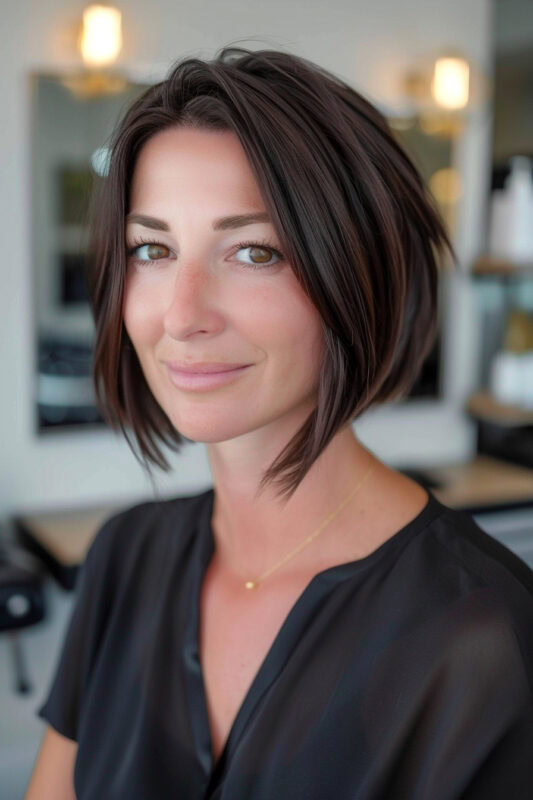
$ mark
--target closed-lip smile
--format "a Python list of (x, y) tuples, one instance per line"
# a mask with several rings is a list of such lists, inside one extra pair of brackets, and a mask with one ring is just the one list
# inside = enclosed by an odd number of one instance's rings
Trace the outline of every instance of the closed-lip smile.
[(226, 372), (249, 365), (241, 363), (215, 362), (190, 362), (166, 361), (168, 368), (176, 372), (191, 374), (202, 374)]

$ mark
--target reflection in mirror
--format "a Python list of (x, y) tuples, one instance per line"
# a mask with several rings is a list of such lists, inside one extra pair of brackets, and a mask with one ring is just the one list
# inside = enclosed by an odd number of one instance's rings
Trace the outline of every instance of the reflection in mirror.
[[(91, 425), (106, 425), (96, 406), (91, 374), (94, 328), (85, 287), (87, 248), (87, 221), (88, 203), (94, 176), (101, 174), (107, 151), (104, 146), (122, 113), (147, 86), (116, 78), (100, 84), (72, 76), (32, 74), (33, 125), (32, 156), (33, 247), (37, 344), (36, 415), (38, 432)], [(416, 165), (434, 196), (453, 239), (453, 209), (458, 197), (454, 189), (453, 146), (459, 132), (449, 126), (440, 126), (437, 118), (415, 116), (403, 118), (387, 115), (393, 131)], [(439, 398), (442, 354), (441, 337), (444, 300), (439, 299), (439, 326), (433, 349), (428, 355), (409, 397)]]
[(83, 424), (104, 424), (95, 404), (91, 375), (92, 347), (94, 328), (85, 286), (88, 202), (94, 178), (105, 161), (105, 144), (124, 109), (147, 87), (119, 77), (98, 82), (66, 75), (32, 74), (31, 79), (32, 125), (32, 215), (34, 282), (34, 306), (37, 353), (36, 368), (36, 414), (38, 431)]
[[(458, 119), (453, 116), (427, 113), (404, 117), (388, 117), (388, 121), (397, 140), (409, 156), (417, 168), (430, 192), (433, 196), (453, 242), (455, 238), (455, 213), (461, 193), (459, 176), (453, 165), (454, 151), (461, 129)], [(411, 398), (421, 398), (440, 399), (443, 394), (442, 380), (444, 351), (442, 345), (447, 293), (447, 272), (443, 269), (440, 274), (438, 302), (438, 325), (434, 343), (423, 364), (417, 379), (404, 402)]]

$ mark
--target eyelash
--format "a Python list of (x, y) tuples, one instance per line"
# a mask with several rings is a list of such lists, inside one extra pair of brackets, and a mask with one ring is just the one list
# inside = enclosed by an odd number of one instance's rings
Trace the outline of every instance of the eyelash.
[[(134, 252), (140, 247), (144, 245), (152, 244), (161, 246), (167, 249), (171, 249), (157, 240), (140, 237), (135, 237), (133, 246), (127, 249), (126, 253), (131, 262), (144, 268), (149, 264), (154, 264), (163, 259), (156, 259), (154, 260), (133, 258)], [(237, 243), (235, 254), (241, 249), (256, 247), (269, 250), (281, 260), (283, 260), (283, 254), (275, 248), (266, 240), (256, 241), (247, 240)], [(239, 262), (254, 270), (263, 269), (275, 266), (278, 262), (271, 264), (258, 264)]]

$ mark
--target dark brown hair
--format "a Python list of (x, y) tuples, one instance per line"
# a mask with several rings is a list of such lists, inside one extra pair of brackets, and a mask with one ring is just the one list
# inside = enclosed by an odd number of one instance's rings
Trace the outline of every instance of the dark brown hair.
[[(93, 372), (98, 404), (109, 425), (121, 429), (139, 462), (150, 472), (150, 465), (170, 469), (158, 443), (179, 451), (186, 440), (153, 397), (123, 323), (122, 312), (126, 267), (125, 222), (135, 158), (150, 136), (170, 126), (185, 125), (212, 130), (233, 130), (240, 139), (288, 263), (322, 317), (326, 354), (321, 364), (316, 408), (262, 476), (259, 489), (272, 480), (280, 486), (280, 494), (290, 497), (313, 463), (340, 428), (353, 421), (372, 405), (408, 395), (435, 340), (437, 321), (439, 257), (446, 250), (458, 261), (435, 203), (414, 164), (396, 140), (385, 118), (367, 99), (329, 71), (301, 57), (279, 51), (226, 46), (210, 61), (190, 57), (173, 63), (164, 80), (146, 89), (126, 110), (110, 138), (107, 176), (98, 179), (91, 201), (88, 287), (96, 327)], [(131, 427), (140, 451), (140, 459), (126, 430)]]

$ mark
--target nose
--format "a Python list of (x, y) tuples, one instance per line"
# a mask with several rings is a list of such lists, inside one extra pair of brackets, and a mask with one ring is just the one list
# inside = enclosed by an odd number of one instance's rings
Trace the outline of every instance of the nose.
[(212, 305), (214, 285), (214, 280), (205, 266), (192, 265), (180, 267), (175, 276), (173, 284), (169, 290), (169, 296), (163, 318), (163, 326), (167, 334), (174, 339), (182, 339), (186, 338), (196, 331), (206, 332), (215, 330), (220, 321), (220, 316)]

